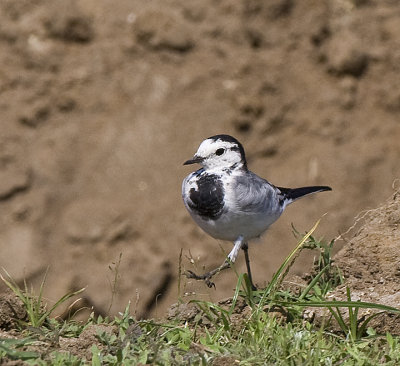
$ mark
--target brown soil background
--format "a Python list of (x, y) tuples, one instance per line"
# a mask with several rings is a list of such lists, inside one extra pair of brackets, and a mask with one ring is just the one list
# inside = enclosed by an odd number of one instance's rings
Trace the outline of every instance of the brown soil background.
[[(272, 0), (267, 3), (261, 0), (127, 1), (3, 0), (0, 6), (0, 263), (15, 279), (38, 283), (49, 265), (46, 297), (52, 302), (68, 291), (87, 286), (83, 303), (105, 315), (110, 307), (115, 264), (122, 252), (112, 312), (121, 311), (131, 299), (139, 316), (158, 316), (178, 298), (178, 255), (183, 248), (183, 267), (193, 269), (187, 257), (190, 251), (199, 269), (219, 265), (224, 257), (218, 243), (198, 229), (185, 211), (180, 196), (181, 181), (190, 170), (181, 164), (191, 157), (204, 138), (219, 133), (232, 134), (244, 144), (251, 169), (277, 185), (292, 187), (316, 184), (332, 185), (334, 191), (305, 199), (292, 206), (261, 241), (250, 247), (255, 282), (263, 286), (296, 242), (291, 233), (290, 222), (302, 233), (327, 212), (317, 232), (329, 239), (346, 230), (360, 211), (375, 207), (392, 193), (392, 182), (399, 177), (400, 145), (400, 5), (395, 0)], [(183, 281), (180, 290), (216, 300), (230, 295), (236, 282), (234, 271), (227, 271), (216, 279), (217, 291), (208, 289), (203, 284)], [(309, 270), (309, 258), (301, 258), (295, 269), (299, 274)], [(237, 266), (239, 271), (245, 270), (242, 257)], [(220, 243), (227, 252), (232, 244)]]

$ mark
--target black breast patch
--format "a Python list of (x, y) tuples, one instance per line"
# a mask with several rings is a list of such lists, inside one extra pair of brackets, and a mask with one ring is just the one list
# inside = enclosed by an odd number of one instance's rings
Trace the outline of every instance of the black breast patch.
[(191, 188), (189, 192), (189, 200), (188, 204), (190, 208), (198, 213), (203, 219), (210, 220), (216, 220), (222, 215), (224, 206), (224, 191), (222, 182), (217, 175), (211, 174), (204, 174), (199, 176), (197, 183), (197, 189)]

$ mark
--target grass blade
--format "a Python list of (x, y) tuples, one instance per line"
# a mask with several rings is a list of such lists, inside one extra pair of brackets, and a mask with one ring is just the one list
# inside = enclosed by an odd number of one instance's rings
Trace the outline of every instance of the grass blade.
[(365, 308), (374, 309), (400, 314), (400, 309), (399, 309), (385, 305), (374, 303), (358, 301), (337, 301), (309, 301), (297, 302), (277, 301), (273, 302), (279, 305), (286, 306), (293, 306), (316, 307), (331, 307), (346, 308), (350, 307), (359, 308)]
[(280, 277), (284, 271), (286, 267), (290, 262), (297, 252), (301, 249), (304, 244), (316, 229), (318, 227), (320, 220), (318, 220), (308, 233), (303, 237), (295, 248), (291, 252), (286, 258), (282, 264), (272, 278), (270, 282), (264, 291), (262, 296), (260, 300), (260, 304), (264, 304), (266, 298), (270, 297), (271, 294), (276, 287), (279, 282)]
[(318, 227), (320, 220), (318, 220), (309, 232), (302, 238), (298, 244), (292, 251), (285, 260), (274, 275), (271, 281), (267, 287), (266, 292), (270, 293), (277, 283), (286, 266), (291, 260), (296, 253), (304, 244), (316, 229)]
[(304, 298), (309, 292), (316, 284), (324, 273), (330, 266), (330, 264), (327, 264), (312, 280), (299, 297), (299, 299), (300, 301), (304, 299)]

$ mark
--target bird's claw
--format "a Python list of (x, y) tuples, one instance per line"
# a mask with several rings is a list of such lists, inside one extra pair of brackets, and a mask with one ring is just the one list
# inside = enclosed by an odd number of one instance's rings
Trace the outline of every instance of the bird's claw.
[(208, 278), (207, 278), (203, 281), (205, 281), (206, 285), (210, 288), (214, 287), (216, 289), (215, 283), (213, 282)]
[(191, 270), (187, 270), (185, 273), (185, 275), (188, 279), (189, 278), (197, 280), (203, 280), (209, 288), (216, 287), (214, 282), (213, 282), (210, 280), (212, 276), (209, 275), (209, 273), (206, 273), (202, 275), (198, 275), (192, 271)]

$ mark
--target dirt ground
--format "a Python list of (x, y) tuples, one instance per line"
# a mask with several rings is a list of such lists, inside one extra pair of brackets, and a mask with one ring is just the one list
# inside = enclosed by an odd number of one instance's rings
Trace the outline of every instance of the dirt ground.
[[(317, 184), (331, 185), (334, 191), (314, 196), (295, 203), (259, 242), (249, 247), (255, 280), (262, 287), (296, 243), (289, 226), (293, 222), (298, 231), (305, 232), (326, 212), (317, 234), (332, 239), (352, 225), (358, 212), (376, 207), (393, 193), (392, 182), (399, 177), (400, 145), (400, 5), (394, 0), (269, 0), (204, 0), (200, 1), (166, 0), (108, 0), (2, 0), (0, 6), (0, 263), (18, 282), (39, 283), (49, 265), (46, 296), (51, 303), (68, 291), (87, 287), (81, 303), (101, 314), (121, 312), (130, 300), (140, 317), (159, 316), (181, 294), (217, 300), (231, 295), (237, 279), (233, 271), (227, 271), (216, 279), (216, 290), (183, 279), (178, 287), (179, 255), (182, 250), (182, 269), (211, 268), (221, 263), (232, 245), (209, 238), (192, 222), (181, 201), (181, 181), (191, 170), (181, 164), (192, 156), (203, 138), (219, 133), (230, 133), (244, 144), (251, 169), (277, 185), (292, 187)], [(308, 271), (311, 258), (300, 258), (295, 269), (298, 274)], [(243, 258), (239, 258), (238, 271), (244, 270)]]
[[(377, 303), (400, 309), (400, 230), (400, 191), (397, 191), (390, 199), (380, 206), (363, 214), (358, 221), (363, 223), (359, 229), (354, 228), (355, 235), (349, 240), (343, 239), (347, 242), (335, 257), (335, 263), (340, 269), (345, 279), (344, 283), (329, 294), (329, 298), (343, 301), (347, 300), (346, 288), (350, 288), (351, 300)], [(373, 319), (370, 324), (380, 335), (389, 332), (400, 336), (400, 318), (399, 314), (383, 313)], [(372, 314), (371, 310), (364, 309), (359, 312), (360, 318)], [(317, 318), (325, 315), (323, 311), (316, 311)]]

